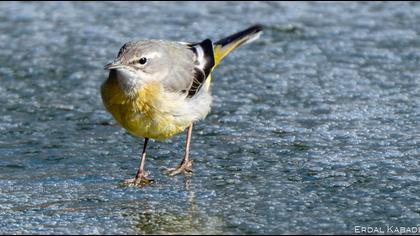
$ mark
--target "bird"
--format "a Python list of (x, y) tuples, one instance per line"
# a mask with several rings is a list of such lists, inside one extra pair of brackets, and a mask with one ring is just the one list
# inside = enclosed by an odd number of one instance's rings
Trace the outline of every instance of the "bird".
[(140, 165), (134, 178), (125, 180), (122, 184), (142, 186), (152, 182), (145, 170), (146, 149), (149, 139), (163, 141), (186, 130), (185, 152), (182, 160), (179, 165), (174, 168), (165, 169), (168, 175), (173, 176), (181, 173), (188, 174), (192, 172), (192, 162), (189, 157), (190, 145), (194, 123), (205, 118), (210, 111), (212, 102), (211, 87), (211, 73), (228, 54), (238, 47), (249, 43), (259, 38), (263, 30), (262, 25), (256, 24), (241, 31), (213, 42), (208, 38), (200, 42), (182, 42), (151, 39), (127, 42), (120, 49), (115, 59), (111, 62), (105, 65), (104, 69), (109, 71), (108, 77), (102, 84), (100, 90), (103, 103), (105, 108), (119, 124), (131, 134), (144, 139), (143, 147), (140, 160)]

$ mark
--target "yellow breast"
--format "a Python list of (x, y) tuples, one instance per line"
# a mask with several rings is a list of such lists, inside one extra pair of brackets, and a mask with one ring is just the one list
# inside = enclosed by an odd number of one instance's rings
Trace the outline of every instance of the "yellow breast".
[(160, 108), (165, 101), (161, 101), (159, 96), (161, 87), (158, 83), (154, 82), (146, 84), (139, 89), (133, 97), (128, 97), (120, 87), (116, 78), (111, 77), (101, 86), (101, 93), (103, 102), (106, 108), (113, 116), (118, 123), (133, 135), (137, 136), (150, 138), (160, 140), (166, 139), (184, 130), (188, 125), (179, 123), (174, 119), (173, 115), (161, 110)]

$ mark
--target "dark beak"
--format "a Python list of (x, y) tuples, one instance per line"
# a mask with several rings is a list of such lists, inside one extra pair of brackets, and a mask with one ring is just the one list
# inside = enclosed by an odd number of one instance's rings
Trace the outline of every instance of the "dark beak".
[(104, 66), (104, 69), (107, 70), (122, 68), (124, 66), (119, 63), (114, 61), (114, 62), (109, 63)]

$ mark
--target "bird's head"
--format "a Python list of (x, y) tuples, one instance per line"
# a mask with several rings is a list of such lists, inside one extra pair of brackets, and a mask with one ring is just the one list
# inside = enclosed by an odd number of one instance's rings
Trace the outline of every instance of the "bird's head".
[(104, 69), (110, 70), (110, 73), (116, 73), (119, 83), (126, 89), (133, 89), (143, 84), (147, 81), (154, 80), (159, 80), (167, 75), (171, 66), (169, 58), (165, 49), (160, 41), (147, 40), (147, 41), (130, 42), (123, 45), (119, 51), (118, 55), (112, 62), (105, 65)]

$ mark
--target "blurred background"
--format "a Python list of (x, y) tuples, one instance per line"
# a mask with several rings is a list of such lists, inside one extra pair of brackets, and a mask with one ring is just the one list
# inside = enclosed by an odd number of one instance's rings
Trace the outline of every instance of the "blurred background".
[[(420, 77), (420, 4), (416, 2), (208, 2), (0, 2), (0, 234), (159, 234), (163, 233), (240, 234), (310, 233), (337, 234), (354, 233), (354, 226), (385, 227), (389, 225), (412, 227), (420, 223)], [(178, 164), (183, 156), (185, 133), (166, 141), (150, 143), (146, 168), (157, 183), (142, 189), (119, 187), (122, 180), (133, 176), (137, 169), (143, 140), (133, 137), (117, 125), (101, 104), (99, 88), (108, 75), (103, 66), (115, 57), (124, 42), (143, 39), (160, 39), (196, 42), (210, 37), (213, 41), (260, 22), (266, 28), (260, 39), (239, 49), (227, 57), (214, 73), (212, 88), (214, 99), (212, 110), (207, 119), (196, 124), (193, 132), (191, 155), (194, 173), (191, 177), (168, 177), (160, 169)]]

